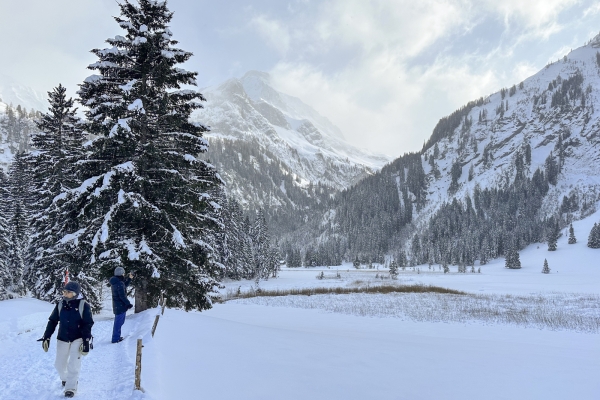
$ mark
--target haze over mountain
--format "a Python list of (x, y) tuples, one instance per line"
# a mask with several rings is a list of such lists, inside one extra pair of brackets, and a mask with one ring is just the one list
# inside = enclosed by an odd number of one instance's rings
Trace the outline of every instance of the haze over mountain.
[(45, 112), (48, 106), (46, 95), (36, 92), (24, 83), (19, 82), (7, 75), (0, 73), (0, 111), (4, 110), (6, 106), (11, 104), (15, 107), (19, 105), (29, 110), (33, 109), (39, 111)]

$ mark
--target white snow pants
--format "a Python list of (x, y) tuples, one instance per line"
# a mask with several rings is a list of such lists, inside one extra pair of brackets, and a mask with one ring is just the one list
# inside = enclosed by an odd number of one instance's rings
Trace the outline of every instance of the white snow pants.
[(61, 381), (66, 381), (65, 391), (69, 390), (75, 392), (77, 391), (78, 379), (81, 368), (81, 359), (82, 355), (79, 352), (80, 345), (82, 344), (82, 339), (77, 339), (70, 343), (57, 340), (57, 350), (55, 363), (55, 367), (59, 374)]

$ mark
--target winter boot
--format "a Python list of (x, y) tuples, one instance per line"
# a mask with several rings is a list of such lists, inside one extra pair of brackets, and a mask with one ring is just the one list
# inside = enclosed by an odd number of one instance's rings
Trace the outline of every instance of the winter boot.
[(68, 398), (73, 398), (75, 394), (73, 391), (68, 390), (66, 391), (64, 396)]

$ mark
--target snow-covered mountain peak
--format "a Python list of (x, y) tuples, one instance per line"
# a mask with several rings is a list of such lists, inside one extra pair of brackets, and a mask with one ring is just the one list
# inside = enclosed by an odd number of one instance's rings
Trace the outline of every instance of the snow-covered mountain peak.
[(48, 104), (45, 96), (35, 91), (29, 87), (4, 74), (0, 74), (0, 103), (4, 103), (4, 105), (0, 104), (0, 111), (4, 111), (7, 105), (11, 104), (15, 107), (19, 105), (29, 110), (33, 109), (38, 111), (45, 112), (48, 106)]
[(239, 79), (233, 78), (217, 86), (201, 89), (208, 101), (204, 109), (194, 114), (193, 118), (211, 127), (209, 137), (242, 140), (254, 140), (273, 153), (296, 174), (301, 182), (321, 182), (340, 189), (347, 187), (386, 164), (390, 159), (386, 156), (374, 154), (352, 146), (344, 140), (340, 130), (328, 120), (298, 98), (279, 92), (271, 86), (269, 74), (257, 71), (250, 71)]

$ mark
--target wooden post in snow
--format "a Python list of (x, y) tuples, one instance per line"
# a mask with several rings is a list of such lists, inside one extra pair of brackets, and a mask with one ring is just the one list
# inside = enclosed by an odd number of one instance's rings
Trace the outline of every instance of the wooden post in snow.
[(154, 324), (153, 325), (152, 330), (151, 332), (153, 338), (159, 319), (160, 315), (157, 314), (155, 318)]
[(141, 390), (141, 370), (142, 348), (142, 339), (137, 339), (137, 350), (136, 357), (135, 378), (135, 390)]

